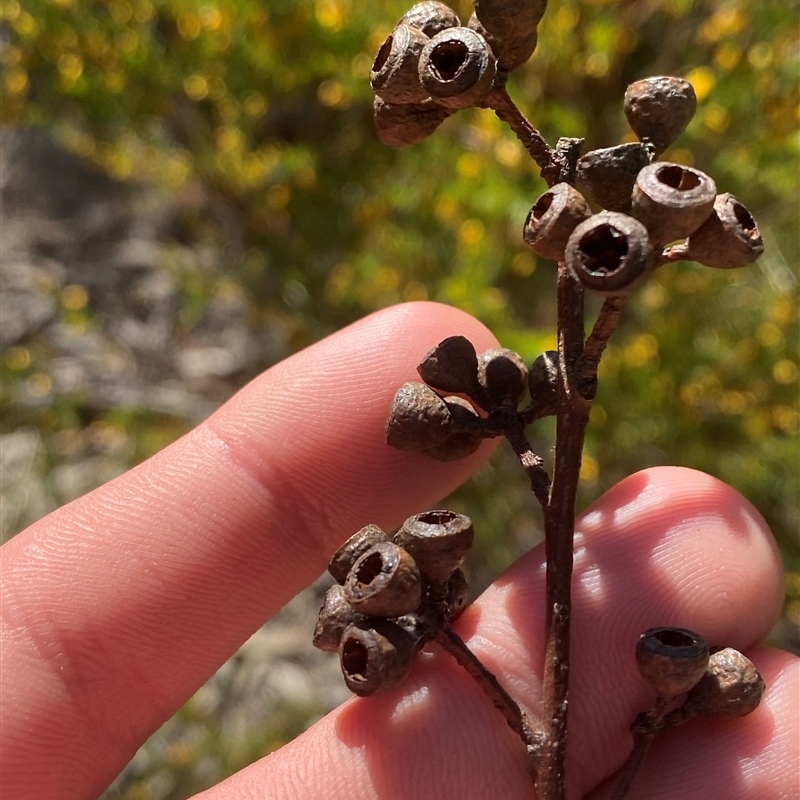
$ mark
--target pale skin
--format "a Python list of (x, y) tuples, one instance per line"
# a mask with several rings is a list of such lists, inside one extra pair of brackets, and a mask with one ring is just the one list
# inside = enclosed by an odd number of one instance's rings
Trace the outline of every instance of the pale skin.
[[(496, 345), (491, 333), (462, 311), (421, 302), (381, 311), (274, 367), (249, 385), (200, 427), (144, 464), (28, 528), (0, 549), (2, 576), (2, 718), (0, 795), (6, 800), (95, 798), (107, 787), (138, 748), (265, 621), (324, 570), (331, 553), (353, 532), (370, 521), (390, 530), (465, 481), (492, 448), (452, 465), (389, 449), (382, 438), (390, 398), (430, 347), (448, 335), (465, 334), (480, 350)], [(654, 698), (638, 676), (631, 656), (640, 631), (664, 623), (695, 629), (711, 641), (744, 649), (761, 670), (769, 689), (759, 709), (744, 720), (691, 722), (655, 743), (630, 798), (787, 798), (800, 796), (797, 759), (799, 662), (787, 653), (755, 647), (773, 625), (781, 604), (782, 582), (778, 552), (762, 518), (739, 493), (706, 475), (682, 468), (658, 468), (632, 475), (584, 512), (577, 525), (568, 797), (608, 798), (612, 774), (622, 765), (630, 748), (629, 724)], [(403, 686), (384, 696), (348, 701), (290, 744), (202, 794), (203, 800), (246, 799), (514, 800), (532, 797), (522, 746), (468, 676), (432, 644)], [(455, 628), (535, 719), (538, 705), (543, 613), (543, 552), (536, 547), (500, 578), (459, 620)]]

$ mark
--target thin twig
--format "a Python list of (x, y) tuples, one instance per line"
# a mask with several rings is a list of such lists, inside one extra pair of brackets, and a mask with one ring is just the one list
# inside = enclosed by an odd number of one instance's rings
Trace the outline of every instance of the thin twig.
[(590, 403), (577, 392), (575, 366), (581, 354), (584, 340), (583, 317), (583, 288), (562, 261), (558, 268), (558, 331), (559, 367), (555, 462), (550, 496), (545, 518), (546, 558), (546, 598), (545, 659), (543, 673), (543, 723), (545, 727), (545, 744), (541, 751), (537, 768), (537, 795), (540, 800), (564, 800), (564, 765), (566, 752), (571, 601), (571, 580), (573, 560), (574, 514), (583, 445)]
[(544, 467), (544, 461), (542, 457), (534, 452), (524, 433), (522, 421), (520, 420), (519, 425), (506, 429), (505, 435), (515, 452), (530, 481), (531, 489), (541, 505), (545, 511), (549, 501), (550, 477)]
[(607, 297), (604, 303), (587, 340), (576, 366), (576, 379), (580, 394), (587, 399), (593, 399), (596, 392), (597, 382), (597, 372), (601, 358), (610, 337), (616, 329), (629, 298), (621, 295)]
[(620, 777), (611, 800), (622, 800), (629, 791), (636, 776), (653, 741), (658, 734), (677, 726), (690, 719), (681, 707), (666, 714), (663, 713), (667, 698), (659, 698), (659, 702), (652, 711), (640, 714), (632, 726), (634, 744), (630, 754), (621, 772)]
[(509, 126), (541, 170), (541, 175), (550, 187), (558, 182), (562, 167), (560, 154), (553, 148), (549, 144), (539, 131), (527, 120), (510, 97), (503, 85), (496, 85), (485, 99), (483, 104), (494, 111), (498, 118)]
[(472, 652), (461, 638), (452, 629), (449, 625), (445, 625), (436, 632), (435, 641), (459, 663), (478, 684), (494, 705), (503, 715), (509, 726), (524, 742), (529, 753), (541, 746), (542, 734), (533, 727), (525, 714), (516, 702), (501, 685), (497, 679)]

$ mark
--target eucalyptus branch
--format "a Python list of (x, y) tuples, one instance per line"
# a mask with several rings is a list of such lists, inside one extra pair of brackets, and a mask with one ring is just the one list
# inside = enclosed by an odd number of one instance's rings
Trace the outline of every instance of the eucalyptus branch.
[[(379, 50), (371, 74), (378, 132), (385, 143), (400, 147), (423, 140), (460, 108), (486, 107), (507, 123), (538, 166), (549, 187), (534, 203), (524, 224), (523, 240), (538, 257), (557, 263), (557, 350), (539, 354), (530, 366), (515, 352), (501, 347), (479, 353), (463, 336), (451, 336), (435, 345), (417, 366), (421, 382), (407, 382), (395, 394), (386, 428), (386, 441), (393, 447), (449, 462), (474, 453), (486, 438), (503, 436), (509, 441), (543, 510), (546, 560), (542, 728), (533, 728), (520, 707), (449, 626), (466, 604), (466, 579), (458, 568), (473, 538), (471, 521), (453, 511), (435, 510), (413, 516), (392, 536), (371, 524), (355, 534), (331, 560), (330, 572), (339, 583), (328, 592), (315, 636), (317, 647), (338, 651), (345, 680), (355, 693), (366, 695), (396, 687), (409, 670), (415, 653), (434, 639), (466, 669), (525, 744), (538, 800), (564, 800), (569, 698), (571, 598), (576, 503), (585, 435), (601, 358), (629, 300), (655, 267), (689, 257), (713, 267), (728, 269), (752, 262), (763, 249), (755, 220), (733, 195), (718, 195), (712, 178), (693, 168), (654, 160), (680, 135), (695, 111), (696, 97), (687, 80), (665, 76), (640, 80), (626, 90), (624, 110), (638, 141), (581, 154), (583, 139), (561, 138), (554, 149), (520, 111), (505, 89), (507, 74), (531, 55), (536, 42), (536, 27), (546, 7), (544, 0), (480, 0), (467, 27), (444, 3), (428, 0), (411, 7)], [(756, 669), (729, 655), (711, 655), (703, 638), (684, 629), (664, 628), (643, 633), (636, 655), (639, 671), (661, 697), (655, 709), (636, 720), (633, 748), (614, 800), (622, 800), (655, 735), (671, 723), (694, 716), (732, 716), (753, 710), (764, 688)], [(527, 425), (553, 413), (556, 417), (555, 456), (550, 475), (524, 432)], [(587, 339), (584, 328), (584, 290), (606, 297)], [(665, 716), (666, 702), (688, 693), (685, 705)], [(596, 214), (574, 184), (578, 178), (590, 201), (604, 209)], [(531, 402), (519, 410), (526, 392)], [(686, 670), (687, 652), (694, 659)]]

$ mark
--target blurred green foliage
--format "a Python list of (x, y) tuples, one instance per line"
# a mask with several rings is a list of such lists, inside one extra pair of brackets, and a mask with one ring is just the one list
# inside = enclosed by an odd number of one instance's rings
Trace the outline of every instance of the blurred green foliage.
[[(0, 0), (4, 45), (2, 49), (2, 123), (45, 127), (69, 149), (98, 165), (114, 178), (155, 183), (184, 201), (186, 239), (224, 243), (232, 255), (223, 273), (195, 276), (185, 284), (182, 324), (190, 331), (196, 314), (232, 281), (246, 294), (252, 321), (279, 316), (290, 324), (292, 348), (299, 348), (371, 311), (403, 300), (434, 299), (461, 306), (492, 326), (502, 342), (529, 358), (554, 345), (554, 268), (525, 249), (521, 237), (522, 220), (544, 186), (517, 140), (490, 112), (474, 110), (454, 114), (427, 142), (399, 152), (383, 147), (373, 134), (368, 76), (374, 53), (410, 2), (358, 3), (353, 0), (98, 0)], [(663, 267), (634, 300), (604, 359), (582, 475), (583, 504), (630, 472), (656, 464), (681, 464), (705, 470), (736, 486), (766, 516), (780, 542), (790, 575), (791, 615), (800, 619), (800, 551), (797, 538), (800, 413), (798, 409), (798, 97), (795, 4), (779, 0), (659, 0), (562, 0), (547, 10), (533, 59), (511, 77), (509, 93), (552, 143), (560, 136), (586, 136), (586, 150), (630, 140), (620, 104), (626, 84), (652, 73), (684, 75), (695, 85), (699, 113), (666, 159), (697, 165), (744, 202), (758, 219), (768, 250), (755, 268), (727, 272), (685, 263)], [(474, 570), (484, 582), (532, 541), (538, 525), (534, 507), (508, 455), (500, 455), (451, 501), (474, 516), (481, 534)], [(181, 427), (134, 411), (108, 424), (137, 425), (135, 460), (158, 448)], [(36, 368), (36, 355), (16, 353), (5, 360), (4, 369), (25, 376)], [(77, 424), (76, 409), (49, 409), (51, 429)], [(549, 452), (552, 431), (546, 426), (534, 435), (541, 452)], [(466, 20), (471, 6), (459, 1), (456, 8)]]

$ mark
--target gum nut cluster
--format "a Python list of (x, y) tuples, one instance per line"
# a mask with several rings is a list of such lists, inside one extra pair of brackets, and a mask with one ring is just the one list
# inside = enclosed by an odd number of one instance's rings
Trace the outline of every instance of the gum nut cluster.
[(721, 648), (712, 653), (702, 636), (687, 629), (660, 626), (644, 632), (639, 639), (636, 650), (636, 660), (640, 673), (662, 699), (667, 700), (687, 695), (680, 711), (682, 719), (698, 717), (735, 717), (747, 715), (757, 707), (765, 689), (765, 684), (753, 663), (734, 648)]
[(604, 210), (593, 214), (583, 194), (569, 184), (557, 184), (544, 193), (532, 207), (524, 224), (523, 238), (535, 254), (554, 261), (562, 260), (587, 289), (605, 296), (630, 295), (640, 287), (651, 269), (663, 262), (665, 246), (682, 241), (680, 256), (714, 268), (729, 269), (749, 265), (763, 253), (762, 239), (755, 220), (742, 203), (729, 193), (718, 194), (715, 182), (702, 171), (683, 165), (654, 159), (676, 139), (690, 121), (697, 105), (692, 85), (681, 78), (662, 76), (640, 80), (627, 88), (624, 107), (627, 118), (640, 141), (589, 152), (578, 160), (577, 176), (587, 196)]
[(546, 9), (546, 0), (474, 0), (475, 11), (465, 27), (453, 10), (437, 0), (427, 0), (413, 6), (399, 21), (380, 48), (371, 69), (371, 86), (375, 93), (374, 114), (379, 137), (387, 145), (398, 147), (414, 144), (428, 136), (448, 117), (461, 108), (481, 105), (499, 76), (503, 81), (509, 72), (527, 60), (535, 49), (537, 38), (536, 28)]
[(465, 575), (459, 568), (473, 542), (474, 534), (470, 518), (447, 510), (433, 510), (410, 517), (392, 537), (375, 525), (368, 525), (353, 535), (331, 558), (328, 569), (337, 582), (327, 592), (318, 616), (313, 642), (319, 649), (339, 654), (341, 667), (347, 687), (356, 695), (367, 696), (391, 689), (407, 677), (417, 653), (442, 627), (460, 616), (468, 602), (468, 588)]
[[(386, 443), (399, 450), (424, 452), (438, 460), (449, 461), (460, 459), (476, 451), (484, 438), (500, 436), (511, 412), (525, 422), (553, 413), (557, 389), (557, 353), (549, 351), (538, 356), (529, 369), (519, 354), (507, 349), (493, 349), (477, 354), (471, 342), (462, 336), (452, 336), (442, 341), (427, 354), (416, 369), (424, 382), (407, 382), (400, 387), (392, 402), (386, 429)], [(527, 390), (532, 400), (522, 412), (515, 411)], [(481, 416), (477, 407), (487, 413)], [(468, 401), (457, 395), (467, 395)]]

